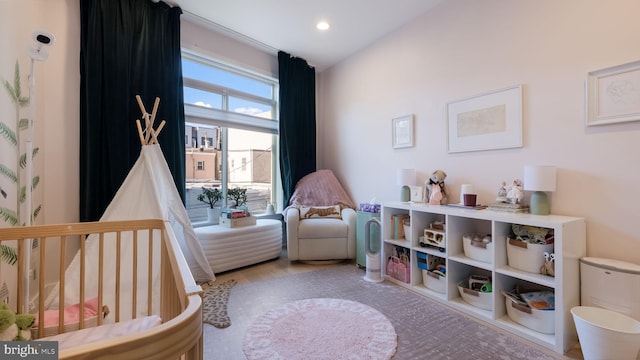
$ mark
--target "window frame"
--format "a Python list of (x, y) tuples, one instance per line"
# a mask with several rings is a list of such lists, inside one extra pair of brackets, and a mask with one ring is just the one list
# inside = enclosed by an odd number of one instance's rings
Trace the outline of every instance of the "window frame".
[[(278, 79), (253, 72), (198, 53), (188, 49), (182, 48), (181, 54), (183, 59), (194, 62), (267, 84), (271, 87), (271, 98), (269, 99), (260, 96), (197, 79), (183, 77), (183, 87), (210, 92), (222, 96), (222, 109), (218, 109), (194, 104), (184, 103), (185, 120), (188, 125), (196, 125), (219, 127), (221, 143), (221, 160), (223, 169), (229, 169), (228, 162), (228, 129), (233, 128), (271, 134), (272, 138), (271, 155), (272, 159), (271, 164), (271, 203), (275, 202), (282, 197), (279, 167), (279, 153), (278, 149), (279, 141), (279, 83)], [(251, 102), (267, 105), (271, 110), (271, 119), (252, 115), (228, 111), (229, 98), (237, 98)], [(228, 175), (226, 171), (222, 171), (221, 182), (221, 189), (226, 193), (228, 186)], [(226, 199), (222, 199), (222, 205), (226, 206)]]

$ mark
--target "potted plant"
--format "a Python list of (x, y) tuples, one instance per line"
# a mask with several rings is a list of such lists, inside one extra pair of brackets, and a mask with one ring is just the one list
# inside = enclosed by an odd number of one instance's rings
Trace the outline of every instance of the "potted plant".
[(232, 188), (228, 189), (227, 194), (227, 200), (231, 201), (233, 203), (229, 206), (237, 208), (242, 206), (246, 204), (247, 200), (247, 193), (246, 195), (247, 189), (245, 188), (241, 188), (235, 187), (237, 188)]
[(212, 188), (202, 187), (202, 193), (197, 196), (198, 200), (205, 203), (209, 205), (208, 210), (207, 208), (208, 222), (216, 225), (219, 221), (220, 213), (220, 208), (215, 206), (218, 201), (222, 200), (223, 196), (222, 191), (217, 188)]

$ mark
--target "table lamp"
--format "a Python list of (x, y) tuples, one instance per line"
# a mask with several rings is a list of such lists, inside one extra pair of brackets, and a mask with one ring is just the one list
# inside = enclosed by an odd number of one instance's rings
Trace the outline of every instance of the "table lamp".
[(530, 213), (538, 215), (548, 215), (550, 212), (549, 200), (546, 191), (556, 191), (556, 169), (554, 166), (528, 165), (524, 169), (524, 190), (533, 191), (530, 201)]
[(401, 186), (401, 190), (400, 201), (405, 202), (409, 202), (411, 198), (411, 193), (410, 186), (415, 185), (416, 179), (416, 174), (415, 169), (397, 169), (397, 185)]

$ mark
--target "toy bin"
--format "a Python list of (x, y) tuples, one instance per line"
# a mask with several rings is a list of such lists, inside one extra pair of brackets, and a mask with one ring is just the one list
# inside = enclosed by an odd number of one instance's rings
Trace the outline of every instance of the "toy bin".
[(464, 280), (457, 284), (460, 295), (463, 300), (473, 306), (486, 310), (492, 310), (492, 292), (485, 292), (473, 290), (469, 288), (469, 280)]
[(542, 267), (545, 263), (545, 253), (553, 253), (554, 249), (554, 243), (544, 244), (533, 243), (517, 240), (512, 238), (508, 238), (507, 245), (507, 260), (510, 267), (520, 270), (532, 273), (540, 273)]
[(446, 290), (446, 285), (447, 281), (446, 277), (437, 274), (431, 271), (422, 270), (422, 274), (423, 282), (425, 287), (434, 291), (440, 293), (444, 294)]
[(508, 317), (513, 321), (523, 326), (538, 332), (546, 334), (555, 334), (555, 325), (554, 321), (555, 317), (555, 310), (543, 310), (532, 308), (517, 302), (509, 296), (505, 296), (505, 303)]
[(492, 263), (493, 245), (491, 239), (491, 235), (465, 234), (463, 237), (463, 249), (465, 256), (475, 260), (487, 263)]
[(398, 256), (391, 256), (388, 260), (386, 266), (386, 274), (398, 280), (406, 283), (410, 283), (410, 263), (406, 255)]

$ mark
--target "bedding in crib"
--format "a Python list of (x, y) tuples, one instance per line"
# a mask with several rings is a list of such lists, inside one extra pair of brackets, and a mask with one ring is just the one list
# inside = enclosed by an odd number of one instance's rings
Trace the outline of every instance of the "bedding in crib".
[(161, 318), (156, 315), (152, 315), (122, 322), (108, 324), (64, 333), (52, 336), (45, 337), (37, 340), (52, 341), (58, 341), (59, 351), (77, 346), (95, 342), (120, 336), (132, 334), (146, 330), (159, 325), (162, 323)]

